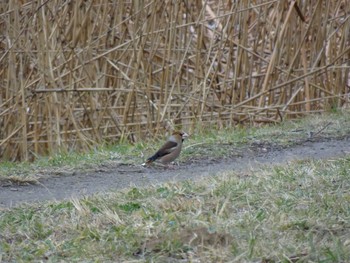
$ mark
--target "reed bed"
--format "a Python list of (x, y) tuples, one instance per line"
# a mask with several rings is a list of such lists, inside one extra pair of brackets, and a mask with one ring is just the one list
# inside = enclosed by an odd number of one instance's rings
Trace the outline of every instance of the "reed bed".
[(5, 160), (31, 160), (37, 156), (51, 154), (61, 150), (86, 150), (99, 143), (123, 140), (140, 141), (150, 134), (163, 134), (165, 130), (182, 127), (188, 131), (214, 125), (218, 128), (248, 123), (273, 123), (311, 113), (347, 106), (349, 102), (350, 79), (350, 5), (345, 1), (325, 1), (321, 0), (295, 1), (280, 0), (202, 1), (195, 0), (173, 1), (136, 0), (132, 1), (102, 0), (60, 1), (56, 0), (22, 1), (9, 0), (0, 2), (0, 89), (0, 155)]

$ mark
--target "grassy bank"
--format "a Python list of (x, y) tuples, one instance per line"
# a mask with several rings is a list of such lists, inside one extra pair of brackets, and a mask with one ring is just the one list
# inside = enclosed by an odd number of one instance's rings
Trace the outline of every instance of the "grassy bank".
[(62, 260), (72, 262), (116, 262), (285, 262), (347, 262), (350, 258), (350, 182), (350, 157), (336, 160), (320, 161), (306, 161), (282, 167), (267, 167), (249, 174), (239, 175), (229, 172), (198, 182), (183, 182), (142, 189), (138, 188), (71, 201), (47, 203), (2, 211), (0, 217), (0, 257), (4, 262), (12, 261), (21, 262), (33, 260), (55, 262)]
[[(324, 138), (337, 138), (350, 135), (350, 115), (349, 111), (338, 112), (319, 115), (313, 115), (299, 120), (287, 121), (277, 125), (268, 125), (260, 127), (253, 126), (237, 127), (229, 129), (223, 129), (213, 128), (212, 130), (197, 128), (193, 131), (188, 131), (191, 135), (184, 145), (184, 150), (181, 155), (180, 161), (186, 161), (192, 158), (200, 158), (208, 156), (219, 158), (227, 155), (225, 145), (238, 146), (236, 147), (258, 143), (264, 143), (285, 146), (301, 143), (307, 140), (316, 140)], [(120, 163), (135, 165), (139, 165), (164, 142), (164, 138), (156, 137), (143, 142), (134, 144), (122, 143), (114, 145), (103, 145), (87, 153), (64, 152), (48, 158), (38, 157), (36, 161), (32, 163), (26, 162), (19, 163), (7, 162), (0, 163), (0, 179), (12, 177), (16, 181), (33, 182), (40, 174), (63, 173), (70, 172), (73, 170), (87, 170), (96, 168), (96, 166)]]

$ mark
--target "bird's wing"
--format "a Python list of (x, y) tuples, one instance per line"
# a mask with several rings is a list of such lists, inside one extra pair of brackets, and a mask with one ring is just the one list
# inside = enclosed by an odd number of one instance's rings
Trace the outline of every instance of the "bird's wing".
[(147, 159), (147, 163), (153, 162), (154, 161), (169, 154), (175, 150), (178, 146), (178, 143), (177, 143), (173, 141), (167, 141), (154, 155)]
[(172, 152), (174, 150), (175, 150), (178, 145), (178, 143), (172, 141), (168, 141), (157, 151), (156, 156), (157, 154), (158, 158), (168, 154)]

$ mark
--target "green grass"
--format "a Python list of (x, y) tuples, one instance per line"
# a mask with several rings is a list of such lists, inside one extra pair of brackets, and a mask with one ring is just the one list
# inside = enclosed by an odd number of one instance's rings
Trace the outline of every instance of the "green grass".
[(145, 188), (133, 188), (113, 193), (68, 201), (46, 203), (3, 210), (0, 215), (0, 258), (6, 262), (48, 261), (53, 262), (63, 261), (76, 262), (204, 262), (349, 262), (350, 255), (350, 157), (335, 160), (298, 162), (285, 166), (269, 167), (244, 175), (239, 175), (229, 172), (207, 179), (195, 182), (188, 181)]

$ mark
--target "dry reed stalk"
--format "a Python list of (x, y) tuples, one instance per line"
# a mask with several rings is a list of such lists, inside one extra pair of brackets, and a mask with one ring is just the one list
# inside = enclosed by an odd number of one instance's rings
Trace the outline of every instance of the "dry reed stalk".
[(238, 123), (274, 123), (283, 120), (287, 116), (294, 117), (342, 106), (349, 102), (349, 80), (350, 6), (344, 1), (300, 1), (274, 0), (268, 1), (244, 0), (236, 2), (226, 1), (122, 1), (41, 1), (11, 1), (0, 2), (0, 29), (4, 34), (4, 38), (0, 38), (0, 47), (3, 51), (0, 57), (0, 130), (0, 156), (10, 160), (23, 160), (68, 149), (85, 150), (101, 142), (113, 142), (125, 138), (131, 141), (140, 140), (150, 133), (163, 134), (164, 130), (178, 128), (193, 129), (199, 125), (204, 128), (213, 124), (217, 127), (232, 126)]

